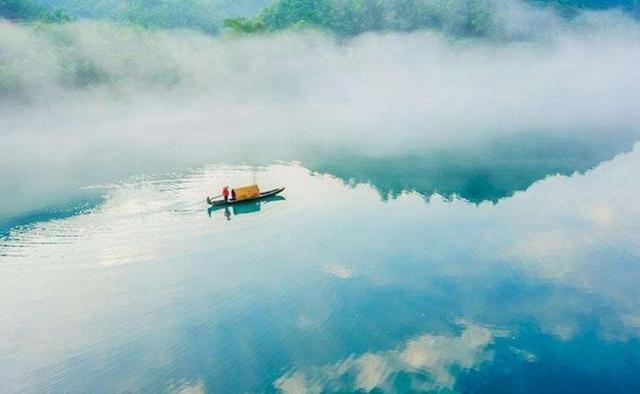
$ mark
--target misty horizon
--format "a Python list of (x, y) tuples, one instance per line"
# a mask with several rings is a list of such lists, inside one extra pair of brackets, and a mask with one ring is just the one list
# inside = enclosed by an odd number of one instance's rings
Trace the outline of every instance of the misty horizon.
[(2, 393), (162, 393), (173, 394), (254, 393), (312, 394), (329, 393), (635, 393), (640, 391), (640, 214), (636, 176), (640, 167), (640, 7), (636, 0), (125, 0), (0, 0), (0, 383)]
[[(406, 33), (368, 33), (344, 41), (320, 32), (306, 31), (217, 38), (186, 30), (145, 30), (109, 22), (82, 21), (46, 26), (0, 24), (5, 77), (0, 81), (3, 125), (2, 167), (16, 169), (2, 176), (9, 185), (2, 193), (3, 208), (18, 197), (24, 203), (18, 212), (34, 208), (34, 188), (51, 193), (67, 193), (71, 189), (116, 180), (139, 172), (154, 172), (201, 165), (213, 160), (260, 161), (283, 158), (304, 161), (303, 151), (347, 148), (374, 156), (404, 154), (445, 146), (451, 149), (463, 141), (482, 140), (487, 136), (537, 131), (570, 133), (597, 132), (607, 135), (637, 132), (640, 115), (634, 109), (640, 97), (640, 75), (635, 71), (640, 61), (640, 24), (618, 11), (587, 12), (569, 21), (551, 11), (513, 2), (513, 6), (500, 15), (505, 25), (524, 33), (515, 42), (488, 39), (457, 40), (433, 31)], [(33, 176), (27, 183), (13, 176), (27, 171)], [(62, 157), (56, 149), (65, 145)]]

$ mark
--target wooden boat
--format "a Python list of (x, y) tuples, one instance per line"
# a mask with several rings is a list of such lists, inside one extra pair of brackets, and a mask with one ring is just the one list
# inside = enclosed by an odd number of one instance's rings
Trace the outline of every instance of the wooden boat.
[(285, 186), (280, 188), (274, 189), (260, 193), (258, 196), (246, 199), (240, 200), (234, 199), (230, 199), (226, 201), (224, 199), (214, 200), (207, 196), (207, 203), (212, 206), (221, 206), (237, 204), (250, 201), (254, 201), (262, 199), (276, 195), (284, 190), (285, 190)]

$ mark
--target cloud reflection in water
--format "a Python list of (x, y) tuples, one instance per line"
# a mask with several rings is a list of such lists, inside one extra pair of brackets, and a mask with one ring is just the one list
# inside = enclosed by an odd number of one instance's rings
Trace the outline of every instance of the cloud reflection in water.
[(467, 322), (462, 325), (462, 332), (458, 335), (438, 335), (424, 334), (409, 340), (396, 349), (354, 355), (331, 365), (293, 370), (280, 377), (273, 385), (286, 394), (312, 394), (326, 392), (347, 392), (362, 391), (369, 392), (377, 388), (390, 392), (401, 390), (397, 385), (396, 377), (400, 374), (408, 374), (411, 389), (417, 391), (429, 391), (441, 389), (452, 389), (455, 385), (456, 379), (451, 370), (455, 368), (466, 370), (478, 367), (482, 363), (492, 359), (490, 347), (496, 337), (506, 335), (506, 332), (482, 326), (474, 323)]
[[(491, 349), (499, 334), (486, 327), (503, 327), (514, 334), (523, 323), (534, 327), (536, 339), (543, 337), (561, 351), (562, 345), (593, 334), (588, 349), (600, 349), (610, 342), (637, 341), (640, 326), (639, 259), (640, 188), (631, 180), (640, 164), (639, 147), (581, 175), (549, 177), (505, 200), (477, 204), (434, 196), (427, 202), (418, 193), (407, 193), (383, 202), (375, 189), (363, 184), (351, 188), (332, 176), (314, 174), (299, 165), (276, 165), (264, 168), (208, 167), (174, 179), (133, 181), (110, 188), (104, 204), (85, 214), (16, 230), (0, 242), (0, 329), (0, 353), (9, 355), (0, 373), (16, 391), (58, 376), (60, 392), (70, 382), (66, 378), (86, 372), (88, 382), (111, 388), (124, 387), (119, 376), (92, 376), (90, 367), (129, 356), (135, 344), (146, 361), (138, 363), (135, 389), (166, 387), (166, 380), (157, 381), (158, 353), (166, 370), (187, 370), (185, 358), (200, 357), (191, 376), (165, 377), (195, 382), (202, 378), (205, 391), (231, 391), (230, 386), (259, 391), (289, 370), (278, 383), (282, 389), (293, 390), (297, 384), (304, 388), (385, 388), (394, 383), (393, 377), (411, 375), (415, 387), (456, 387), (458, 368), (473, 370), (491, 359)], [(256, 178), (261, 185), (286, 184), (286, 202), (265, 204), (259, 212), (235, 217), (230, 223), (222, 214), (208, 217), (203, 199), (226, 180), (242, 185)], [(510, 352), (528, 364), (548, 362), (538, 349), (515, 342)], [(470, 321), (460, 334), (450, 334), (428, 325), (457, 316)], [(266, 383), (261, 374), (236, 376), (228, 371), (250, 360), (261, 373), (277, 374)], [(617, 348), (614, 361), (633, 356)], [(575, 369), (577, 375), (592, 366), (585, 364)], [(434, 352), (444, 347), (452, 352), (446, 355)], [(306, 368), (300, 359), (318, 367)]]

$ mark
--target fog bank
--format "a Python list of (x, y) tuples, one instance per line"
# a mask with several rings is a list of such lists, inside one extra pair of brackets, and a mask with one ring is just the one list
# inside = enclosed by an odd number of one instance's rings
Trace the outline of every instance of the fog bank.
[(577, 133), (598, 131), (614, 138), (617, 132), (638, 130), (640, 115), (636, 109), (640, 96), (640, 27), (636, 21), (616, 12), (585, 13), (571, 21), (560, 18), (551, 10), (533, 8), (514, 1), (498, 11), (503, 24), (513, 29), (512, 40), (454, 40), (433, 31), (365, 34), (344, 42), (318, 32), (297, 31), (271, 35), (215, 38), (186, 30), (152, 31), (105, 22), (78, 22), (53, 26), (29, 26), (0, 22), (0, 177), (4, 181), (0, 194), (0, 216), (18, 213), (42, 205), (44, 195), (49, 199), (73, 197), (78, 187), (116, 180), (132, 174), (150, 174), (224, 161), (253, 163), (281, 159), (303, 159), (307, 150), (345, 148), (376, 156), (410, 152), (425, 153), (435, 147), (453, 147), (492, 135), (542, 130)]

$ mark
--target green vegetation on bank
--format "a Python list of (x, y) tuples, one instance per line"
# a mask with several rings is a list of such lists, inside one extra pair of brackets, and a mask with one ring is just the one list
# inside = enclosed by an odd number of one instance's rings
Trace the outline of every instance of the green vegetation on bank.
[[(188, 28), (214, 35), (219, 33), (221, 29), (237, 33), (275, 32), (288, 29), (311, 28), (328, 31), (343, 37), (354, 36), (367, 31), (412, 31), (422, 29), (433, 29), (456, 36), (503, 36), (504, 24), (499, 20), (498, 11), (511, 7), (515, 4), (507, 0), (0, 0), (0, 17), (18, 21), (64, 22), (74, 18), (108, 19), (150, 28)], [(528, 4), (553, 7), (567, 17), (582, 9), (596, 9), (619, 8), (640, 17), (640, 0), (525, 0)]]
[(214, 35), (219, 33), (222, 26), (223, 19), (231, 17), (254, 16), (273, 0), (33, 0), (42, 2), (45, 6), (63, 9), (75, 18), (104, 19), (113, 20), (123, 23), (129, 23), (148, 28), (164, 29), (181, 28), (191, 29)]
[[(224, 20), (224, 26), (230, 30), (237, 33), (271, 32), (294, 28), (305, 28), (310, 27), (333, 32), (342, 36), (352, 36), (368, 31), (412, 31), (422, 29), (435, 29), (458, 36), (486, 36), (500, 33), (501, 25), (495, 21), (497, 7), (509, 5), (498, 0), (278, 0), (253, 18), (232, 18)], [(563, 14), (569, 15), (581, 9), (601, 9), (617, 7), (637, 14), (640, 7), (640, 0), (536, 0), (528, 3), (543, 6), (552, 5)]]
[(35, 21), (52, 23), (69, 21), (71, 18), (64, 12), (58, 9), (52, 10), (32, 0), (0, 0), (0, 18), (3, 18), (16, 21), (36, 22)]
[(278, 0), (253, 19), (226, 19), (225, 26), (237, 32), (277, 31), (292, 28), (313, 27), (333, 32), (343, 36), (352, 36), (367, 31), (387, 30), (396, 31), (409, 31), (426, 28), (432, 28), (463, 35), (484, 35), (493, 27), (491, 21), (493, 8), (496, 3), (490, 0)]
[(174, 28), (184, 28), (196, 30), (209, 34), (219, 34), (223, 19), (231, 16), (236, 17), (244, 15), (257, 15), (271, 0), (0, 0), (0, 18), (18, 21), (64, 22), (72, 19), (104, 19), (133, 24), (147, 28), (169, 29)]

